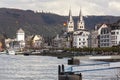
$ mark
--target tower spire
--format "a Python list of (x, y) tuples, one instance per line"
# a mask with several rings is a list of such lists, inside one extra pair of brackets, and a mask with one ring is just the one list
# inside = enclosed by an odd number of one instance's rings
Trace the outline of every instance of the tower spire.
[(70, 6), (69, 13), (69, 18), (67, 22), (67, 30), (65, 31), (69, 32), (73, 32), (74, 30), (74, 22), (72, 16), (71, 8)]
[(81, 7), (80, 8), (79, 17), (77, 25), (77, 29), (83, 29), (81, 30), (85, 29), (84, 20), (83, 19)]
[(79, 17), (79, 21), (83, 21), (82, 11), (81, 10), (81, 6), (80, 8)]
[(71, 9), (70, 7), (69, 14), (69, 21), (72, 22), (73, 21)]

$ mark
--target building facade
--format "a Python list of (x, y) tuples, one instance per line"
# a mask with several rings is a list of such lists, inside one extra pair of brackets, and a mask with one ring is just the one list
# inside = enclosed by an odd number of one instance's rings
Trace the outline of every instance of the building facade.
[(25, 41), (25, 33), (21, 27), (17, 32), (16, 35), (17, 33), (17, 41)]
[(96, 30), (94, 30), (90, 32), (90, 37), (89, 35), (88, 44), (89, 42), (88, 46), (92, 48), (98, 47), (98, 31)]
[(112, 25), (111, 26), (111, 38), (112, 46), (116, 46), (120, 45), (120, 22), (118, 22)]
[(78, 48), (88, 47), (88, 44), (89, 32), (84, 30), (85, 31), (80, 30), (82, 31), (75, 31), (73, 34), (73, 47)]
[(112, 46), (111, 43), (111, 32), (109, 31), (111, 31), (109, 26), (105, 24), (104, 23), (101, 27), (100, 36), (100, 47), (111, 47)]
[(62, 36), (57, 35), (53, 40), (52, 43), (53, 48), (71, 48), (71, 43), (72, 41), (70, 37), (69, 38), (66, 34)]
[(17, 32), (16, 35), (17, 36), (16, 39), (17, 37), (16, 41), (19, 42), (19, 46), (21, 50), (22, 49), (25, 47), (25, 33), (21, 27)]
[[(115, 22), (117, 23), (109, 24), (104, 24), (106, 23), (102, 24), (97, 24), (99, 25), (95, 26), (95, 30), (94, 33), (96, 31), (98, 33), (96, 33), (98, 41), (98, 47), (106, 47), (119, 46), (120, 44), (120, 21)], [(96, 36), (94, 35), (90, 34), (94, 37)], [(93, 44), (92, 42), (91, 44)]]
[(106, 23), (102, 24), (99, 24), (95, 26), (95, 31), (91, 32), (95, 34), (91, 34), (92, 38), (92, 44), (91, 42), (92, 46), (97, 47), (111, 47), (112, 46), (111, 41), (111, 29), (109, 24), (104, 24)]
[(34, 35), (32, 38), (32, 47), (34, 48), (38, 48), (39, 49), (43, 48), (44, 40), (42, 36), (38, 35)]
[(83, 18), (81, 8), (80, 11), (77, 23), (77, 30), (73, 32), (73, 47), (78, 48), (88, 47), (89, 41), (88, 41), (90, 33), (88, 33), (90, 32), (86, 30), (85, 27), (84, 19)]

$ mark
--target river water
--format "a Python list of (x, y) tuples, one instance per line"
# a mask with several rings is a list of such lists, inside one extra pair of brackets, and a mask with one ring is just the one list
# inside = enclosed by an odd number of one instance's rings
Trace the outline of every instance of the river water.
[(67, 59), (58, 59), (54, 57), (33, 56), (29, 56), (15, 55), (0, 55), (0, 80), (58, 80), (58, 65), (65, 64), (67, 63)]
[[(61, 59), (57, 59), (56, 57), (40, 56), (31, 56), (15, 55), (0, 55), (0, 80), (58, 80), (58, 65), (65, 64), (63, 65), (67, 66), (67, 60), (68, 60), (67, 58)], [(86, 64), (86, 61), (83, 61), (83, 63), (85, 62)], [(88, 63), (90, 63), (89, 60)], [(88, 80), (93, 80), (91, 79), (90, 79)], [(118, 65), (120, 65), (119, 63)], [(110, 80), (109, 78), (108, 80)]]

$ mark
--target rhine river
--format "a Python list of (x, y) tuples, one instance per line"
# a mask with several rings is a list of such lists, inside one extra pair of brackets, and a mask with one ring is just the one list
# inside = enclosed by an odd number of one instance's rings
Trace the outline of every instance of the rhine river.
[[(58, 80), (58, 65), (59, 65), (63, 64), (67, 66), (67, 60), (68, 60), (67, 58), (61, 59), (57, 59), (56, 57), (40, 56), (31, 56), (15, 55), (0, 55), (0, 80)], [(111, 79), (99, 79), (102, 80), (113, 80)], [(86, 79), (89, 80), (94, 80), (92, 79)], [(85, 62), (86, 64), (86, 61), (83, 61), (83, 63)], [(119, 64), (117, 65), (120, 65), (120, 62), (118, 62)]]

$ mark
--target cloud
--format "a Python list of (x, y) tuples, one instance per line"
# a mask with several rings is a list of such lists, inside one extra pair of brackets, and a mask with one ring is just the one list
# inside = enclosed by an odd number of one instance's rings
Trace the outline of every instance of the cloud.
[(1, 3), (0, 7), (4, 7), (13, 8), (25, 9), (25, 10), (27, 9), (36, 10), (34, 11), (38, 10), (42, 11), (42, 10), (46, 12), (47, 10), (47, 12), (51, 12), (56, 13), (62, 15), (68, 15), (68, 12), (71, 5), (72, 14), (78, 16), (80, 8), (80, 6), (82, 7), (82, 11), (84, 15), (119, 15), (120, 13), (119, 14), (120, 10), (120, 1), (116, 0), (70, 0), (72, 1), (68, 0), (0, 0), (0, 5)]
[(111, 1), (109, 4), (109, 8), (111, 9), (120, 11), (120, 1)]

